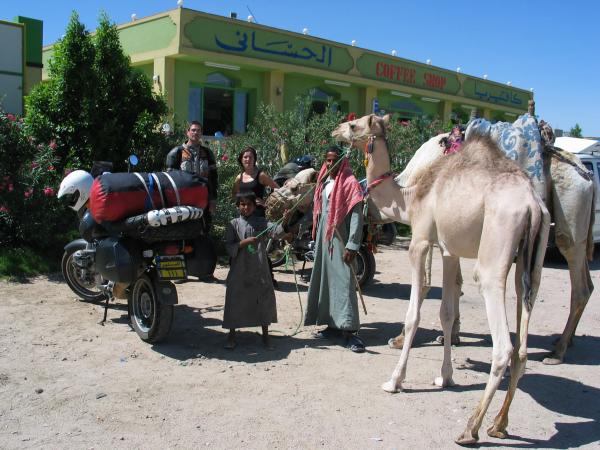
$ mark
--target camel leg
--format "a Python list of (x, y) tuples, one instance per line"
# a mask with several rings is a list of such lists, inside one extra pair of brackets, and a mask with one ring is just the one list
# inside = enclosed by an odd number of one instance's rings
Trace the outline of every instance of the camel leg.
[[(498, 237), (498, 233), (486, 232), (484, 223), (484, 233), (480, 247), (475, 274), (480, 284), (480, 290), (485, 300), (487, 317), (493, 344), (491, 368), (489, 378), (482, 399), (467, 424), (465, 431), (456, 439), (456, 443), (463, 445), (475, 444), (479, 438), (478, 433), (483, 419), (494, 394), (498, 387), (511, 357), (512, 351), (505, 306), (505, 300), (506, 278), (512, 263), (516, 243), (505, 242), (509, 239), (502, 239)], [(496, 241), (501, 247), (490, 245)]]
[(402, 388), (402, 382), (405, 378), (407, 362), (410, 349), (419, 324), (420, 316), (420, 309), (423, 299), (423, 288), (425, 257), (429, 243), (423, 240), (415, 242), (414, 235), (409, 250), (409, 257), (411, 265), (411, 292), (409, 306), (405, 320), (405, 340), (399, 361), (394, 371), (390, 380), (381, 385), (382, 389), (391, 393), (399, 392)]
[(494, 421), (494, 425), (487, 430), (489, 436), (503, 439), (507, 437), (506, 429), (508, 424), (508, 412), (516, 390), (517, 385), (525, 370), (527, 359), (527, 350), (528, 328), (531, 312), (527, 307), (523, 308), (523, 289), (521, 281), (521, 277), (523, 273), (523, 257), (519, 255), (515, 272), (515, 284), (517, 296), (517, 327), (515, 339), (515, 347), (512, 354), (509, 386), (501, 409)]
[(425, 296), (431, 287), (431, 275), (432, 269), (433, 249), (433, 245), (430, 245), (427, 252), (425, 266), (425, 277), (424, 282)]
[[(463, 282), (460, 265), (459, 263), (456, 273), (456, 287), (453, 292), (453, 296), (452, 300), (454, 305), (454, 317), (452, 326), (451, 339), (451, 345), (460, 345), (460, 316), (459, 305)], [(441, 344), (444, 344), (445, 340), (445, 336), (437, 336), (436, 341)]]
[[(432, 261), (433, 245), (429, 245), (427, 251), (425, 262), (425, 272), (423, 285), (421, 294), (423, 298), (427, 295), (431, 287), (431, 277)], [(405, 341), (405, 327), (403, 327), (401, 333), (395, 337), (388, 340), (388, 346), (393, 349), (402, 349)]]
[[(459, 304), (463, 281), (460, 265), (458, 263), (458, 269), (456, 272), (456, 288), (453, 292), (454, 316), (451, 335), (451, 345), (460, 345), (460, 321)], [(395, 349), (402, 349), (403, 347), (405, 336), (405, 329), (403, 328), (400, 334), (397, 336), (388, 340), (388, 347)], [(424, 285), (423, 297), (425, 296), (431, 286)], [(440, 344), (444, 344), (444, 336), (438, 336), (437, 340)], [(426, 271), (431, 270), (431, 260), (428, 261), (429, 267), (428, 270), (426, 265)], [(426, 257), (430, 258), (431, 254), (431, 247)]]
[(460, 338), (459, 334), (460, 330), (460, 318), (459, 303), (462, 290), (462, 286), (463, 282), (462, 273), (459, 262), (456, 274), (456, 288), (454, 292), (454, 318), (451, 335), (452, 339), (452, 345), (460, 345)]
[(552, 365), (561, 364), (568, 346), (570, 345), (583, 312), (594, 288), (591, 280), (586, 253), (585, 243), (575, 244), (569, 248), (557, 239), (557, 244), (561, 252), (567, 261), (570, 276), (571, 286), (571, 290), (570, 313), (564, 330), (555, 346), (554, 350), (548, 357), (543, 360), (543, 364)]
[(455, 305), (454, 299), (456, 295), (456, 287), (457, 273), (459, 269), (459, 257), (444, 256), (443, 259), (443, 279), (442, 300), (440, 308), (440, 320), (443, 329), (444, 343), (444, 357), (440, 377), (436, 377), (434, 384), (440, 387), (445, 387), (454, 385), (452, 378), (451, 347), (453, 325), (455, 317), (454, 309)]

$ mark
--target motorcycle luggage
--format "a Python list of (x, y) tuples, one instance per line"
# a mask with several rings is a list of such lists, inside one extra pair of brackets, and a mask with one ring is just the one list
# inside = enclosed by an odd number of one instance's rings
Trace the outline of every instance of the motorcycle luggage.
[(205, 179), (189, 172), (181, 171), (170, 171), (172, 172), (146, 173), (104, 173), (94, 180), (90, 193), (89, 206), (92, 215), (97, 223), (118, 221), (154, 209), (158, 209), (180, 205), (187, 205), (205, 209), (208, 203), (208, 192), (207, 183)]
[(138, 278), (139, 274), (143, 267), (141, 255), (142, 251), (134, 241), (127, 239), (121, 239), (114, 237), (108, 237), (108, 238), (100, 240), (96, 249), (95, 265), (97, 270), (103, 278), (111, 281), (130, 284)]
[(129, 237), (140, 239), (147, 243), (151, 243), (167, 241), (194, 239), (204, 234), (206, 230), (205, 220), (203, 218), (189, 221), (158, 227), (152, 227), (146, 226), (134, 229), (130, 229), (122, 232)]

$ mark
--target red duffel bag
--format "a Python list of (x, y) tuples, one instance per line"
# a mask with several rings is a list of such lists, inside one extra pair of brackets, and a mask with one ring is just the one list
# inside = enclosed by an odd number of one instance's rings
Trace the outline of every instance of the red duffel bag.
[(89, 201), (89, 210), (97, 223), (118, 221), (150, 210), (182, 205), (195, 206), (203, 209), (207, 207), (208, 201), (208, 191), (206, 179), (188, 172), (175, 170), (177, 171), (150, 173), (105, 173), (97, 177), (92, 184)]

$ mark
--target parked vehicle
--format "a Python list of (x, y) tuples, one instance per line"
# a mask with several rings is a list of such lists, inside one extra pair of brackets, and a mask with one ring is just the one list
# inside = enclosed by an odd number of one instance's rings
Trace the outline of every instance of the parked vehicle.
[(596, 189), (595, 204), (595, 220), (593, 228), (593, 239), (596, 244), (600, 243), (600, 141), (595, 140), (569, 137), (557, 137), (554, 145), (557, 147), (575, 154), (581, 161), (587, 169), (592, 175)]
[[(186, 279), (188, 275), (201, 276), (212, 274), (216, 263), (216, 256), (212, 243), (208, 237), (201, 207), (188, 205), (171, 207), (165, 199), (176, 194), (179, 200), (180, 192), (167, 192), (164, 176), (161, 184), (157, 174), (140, 174), (143, 183), (145, 177), (156, 179), (163, 203), (161, 209), (153, 209), (121, 220), (98, 223), (88, 204), (91, 190), (98, 189), (91, 174), (80, 170), (69, 174), (62, 182), (57, 197), (66, 199), (70, 207), (81, 214), (79, 229), (82, 238), (67, 244), (62, 261), (62, 271), (68, 286), (85, 301), (108, 301), (114, 297), (127, 299), (130, 324), (142, 340), (151, 343), (159, 342), (168, 335), (173, 321), (174, 305), (178, 303), (177, 291), (172, 281)], [(205, 181), (193, 181), (205, 188)], [(171, 180), (177, 178), (176, 174), (170, 173)], [(171, 190), (179, 191), (174, 183)]]

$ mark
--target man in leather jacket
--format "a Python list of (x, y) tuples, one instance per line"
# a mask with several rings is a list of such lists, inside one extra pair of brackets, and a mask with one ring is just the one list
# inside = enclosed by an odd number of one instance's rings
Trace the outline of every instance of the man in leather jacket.
[(208, 180), (209, 204), (209, 211), (211, 215), (215, 214), (217, 201), (218, 179), (217, 168), (214, 155), (210, 149), (201, 145), (202, 125), (196, 121), (192, 121), (189, 125), (187, 132), (188, 141), (180, 146), (173, 148), (168, 154), (166, 160), (167, 170), (182, 170), (196, 174)]

